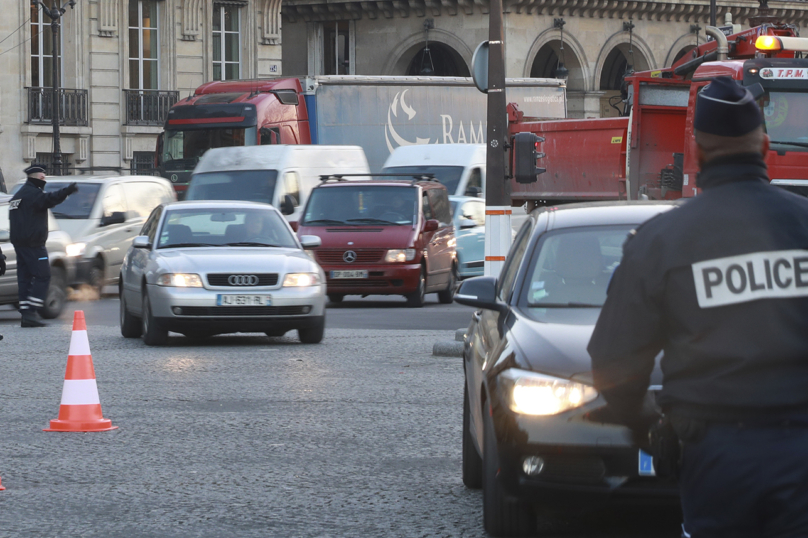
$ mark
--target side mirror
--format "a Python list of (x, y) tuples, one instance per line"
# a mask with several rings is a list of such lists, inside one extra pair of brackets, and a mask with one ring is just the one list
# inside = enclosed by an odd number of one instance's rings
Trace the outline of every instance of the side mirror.
[(294, 213), (296, 204), (296, 200), (290, 194), (286, 194), (282, 200), (280, 210), (283, 215), (290, 215)]
[(431, 232), (437, 230), (439, 227), (439, 221), (434, 219), (429, 219), (424, 222), (423, 229), (424, 232)]
[(477, 224), (474, 220), (471, 219), (461, 218), (459, 222), (461, 230), (462, 229), (467, 229), (474, 228), (478, 225)]
[(479, 187), (474, 186), (472, 187), (468, 187), (465, 193), (465, 196), (474, 197), (479, 197), (481, 193), (481, 188)]
[(304, 249), (311, 249), (316, 248), (321, 246), (322, 242), (321, 238), (319, 236), (311, 235), (302, 235), (299, 239)]
[(499, 301), (496, 296), (496, 278), (483, 276), (469, 279), (463, 282), (454, 297), (455, 302), (468, 306), (501, 312), (508, 310), (508, 305)]
[(100, 225), (102, 226), (106, 226), (114, 224), (118, 224), (126, 222), (126, 213), (117, 211), (110, 215), (102, 217)]
[(0, 230), (0, 242), (6, 243), (5, 242), (10, 242), (10, 231), (8, 230)]
[(142, 235), (144, 236), (138, 236), (134, 238), (133, 243), (133, 248), (142, 248), (147, 249), (151, 247), (150, 240), (148, 236)]

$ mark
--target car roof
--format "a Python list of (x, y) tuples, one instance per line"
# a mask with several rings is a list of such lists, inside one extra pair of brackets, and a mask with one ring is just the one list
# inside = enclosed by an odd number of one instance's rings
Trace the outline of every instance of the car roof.
[(322, 182), (314, 188), (331, 188), (343, 186), (368, 185), (387, 187), (397, 187), (420, 186), (424, 188), (441, 188), (445, 190), (445, 186), (436, 180), (422, 180), (392, 179), (386, 178), (375, 180), (346, 180), (332, 181), (328, 180)]
[(546, 213), (549, 219), (547, 229), (552, 230), (584, 226), (632, 224), (639, 224), (659, 214), (675, 207), (681, 203), (677, 201), (612, 201), (608, 202), (596, 202), (569, 204), (549, 206), (535, 210), (531, 215), (536, 218)]
[(148, 180), (160, 182), (168, 181), (161, 177), (146, 175), (112, 175), (108, 176), (47, 176), (45, 179), (46, 182), (64, 182), (69, 183), (73, 182), (82, 183), (100, 183), (109, 182), (115, 180), (129, 181), (132, 180)]
[(207, 209), (212, 208), (235, 209), (248, 209), (261, 208), (272, 211), (279, 212), (274, 206), (264, 203), (259, 202), (228, 200), (213, 200), (209, 201), (181, 201), (173, 202), (163, 205), (166, 210), (177, 209)]

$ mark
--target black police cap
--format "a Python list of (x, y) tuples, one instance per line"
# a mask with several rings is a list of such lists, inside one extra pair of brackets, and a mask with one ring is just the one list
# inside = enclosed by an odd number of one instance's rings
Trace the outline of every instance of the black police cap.
[(29, 176), (38, 173), (45, 173), (46, 171), (44, 167), (40, 165), (35, 164), (31, 166), (30, 166), (24, 170), (24, 173)]
[(728, 137), (739, 137), (751, 132), (762, 124), (762, 116), (754, 95), (747, 89), (737, 83), (729, 77), (722, 76), (714, 79), (698, 95), (694, 123), (695, 130), (711, 134)]

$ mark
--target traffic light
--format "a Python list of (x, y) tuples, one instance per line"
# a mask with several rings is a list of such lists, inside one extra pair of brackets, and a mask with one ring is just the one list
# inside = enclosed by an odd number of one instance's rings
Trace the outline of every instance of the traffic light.
[(514, 139), (513, 148), (514, 178), (519, 183), (532, 183), (538, 181), (537, 175), (543, 173), (547, 170), (536, 166), (537, 160), (545, 157), (545, 154), (540, 152), (540, 145), (545, 139), (532, 133), (523, 132), (515, 134)]

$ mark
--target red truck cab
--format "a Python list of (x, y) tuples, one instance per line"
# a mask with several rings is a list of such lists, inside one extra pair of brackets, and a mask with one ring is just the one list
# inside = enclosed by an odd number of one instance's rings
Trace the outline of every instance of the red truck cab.
[(345, 295), (404, 295), (409, 307), (423, 307), (425, 294), (437, 291), (440, 302), (451, 303), (457, 276), (454, 229), (446, 188), (435, 179), (393, 180), (389, 179), (347, 181), (343, 178), (325, 178), (320, 185), (314, 188), (298, 223), (298, 234), (319, 236), (323, 244), (314, 250), (315, 259), (324, 269), (327, 280), (327, 294), (332, 303), (340, 303)]

